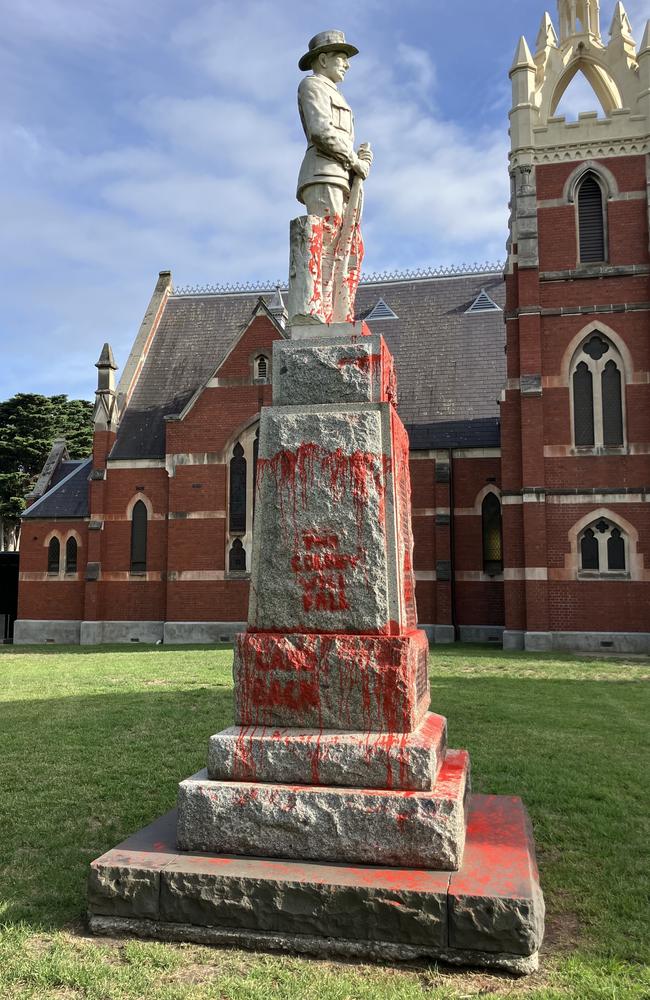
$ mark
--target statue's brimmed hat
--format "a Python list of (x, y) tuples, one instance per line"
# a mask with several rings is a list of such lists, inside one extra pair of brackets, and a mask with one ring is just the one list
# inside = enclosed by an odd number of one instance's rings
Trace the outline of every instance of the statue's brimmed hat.
[(309, 50), (299, 61), (299, 69), (303, 71), (310, 69), (314, 59), (323, 52), (336, 51), (344, 52), (347, 56), (351, 57), (358, 54), (359, 50), (354, 46), (346, 42), (344, 32), (337, 30), (329, 30), (318, 33), (311, 39), (308, 46)]

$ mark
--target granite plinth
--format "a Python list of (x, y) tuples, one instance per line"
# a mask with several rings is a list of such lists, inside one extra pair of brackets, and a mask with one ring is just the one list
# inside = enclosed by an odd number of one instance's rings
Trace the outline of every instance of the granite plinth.
[(431, 790), (436, 780), (445, 752), (447, 740), (446, 719), (429, 712), (414, 733), (351, 733), (342, 731), (283, 729), (235, 726), (212, 736), (209, 742), (207, 773), (211, 780), (259, 782), (278, 782), (284, 784), (310, 784), (407, 790)]
[(237, 636), (234, 655), (235, 723), (241, 726), (270, 726), (392, 733), (412, 732), (421, 723), (429, 707), (428, 640), (424, 631), (414, 630), (401, 636), (327, 635), (286, 634), (250, 632)]
[(425, 792), (376, 789), (211, 781), (205, 770), (179, 784), (177, 843), (182, 850), (275, 857), (332, 862), (372, 863), (450, 870), (457, 868), (462, 860), (465, 836), (465, 813), (469, 790), (469, 757), (464, 751), (448, 751), (433, 790)]
[(393, 359), (382, 337), (376, 334), (360, 337), (356, 332), (342, 335), (328, 334), (308, 342), (277, 341), (273, 351), (273, 406), (381, 402), (396, 402), (396, 386)]
[[(342, 866), (179, 852), (175, 845), (176, 815), (168, 814), (92, 863), (89, 880), (89, 925), (95, 934), (127, 934), (149, 938), (288, 951), (380, 961), (429, 959), (471, 966), (485, 966), (520, 974), (535, 971), (543, 932), (544, 911), (526, 812), (519, 799), (475, 795), (471, 799), (465, 860), (457, 873), (370, 866)], [(476, 922), (467, 918), (475, 911)]]
[(393, 406), (388, 403), (347, 404), (272, 407), (262, 410), (257, 468), (256, 528), (253, 541), (249, 627), (257, 631), (378, 634), (397, 634), (416, 627), (409, 499), (408, 436)]

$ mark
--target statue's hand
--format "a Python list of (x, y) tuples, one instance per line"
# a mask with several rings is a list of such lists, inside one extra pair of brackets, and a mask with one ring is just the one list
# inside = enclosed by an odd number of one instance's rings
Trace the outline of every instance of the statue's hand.
[(363, 144), (359, 149), (356, 155), (353, 165), (353, 171), (363, 180), (367, 179), (374, 156), (368, 144)]

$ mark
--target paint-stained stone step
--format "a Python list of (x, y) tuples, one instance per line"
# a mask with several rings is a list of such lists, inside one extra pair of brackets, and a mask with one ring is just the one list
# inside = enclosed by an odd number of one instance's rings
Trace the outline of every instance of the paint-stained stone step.
[(419, 727), (412, 733), (352, 733), (343, 731), (284, 729), (261, 727), (231, 727), (211, 737), (209, 744), (207, 771), (211, 780), (259, 782), (427, 791), (433, 788), (444, 757), (447, 740), (447, 721), (441, 716), (428, 713)]
[(179, 784), (177, 843), (182, 850), (262, 856), (333, 862), (370, 863), (449, 870), (457, 869), (462, 861), (465, 836), (466, 806), (469, 793), (469, 757), (465, 751), (448, 750), (433, 790), (427, 792), (214, 781), (209, 779), (205, 770)]
[(521, 974), (535, 971), (543, 933), (544, 909), (527, 813), (519, 799), (475, 795), (470, 804), (465, 854), (462, 868), (455, 873), (374, 866), (346, 866), (178, 852), (175, 842), (176, 814), (171, 812), (92, 863), (89, 878), (89, 926), (95, 934), (129, 934), (147, 938), (301, 952), (314, 955), (385, 961), (431, 959), (462, 965), (498, 968)]
[(235, 686), (235, 724), (242, 726), (265, 726), (391, 733), (411, 732), (419, 726), (429, 708), (428, 641), (424, 631), (414, 630), (397, 636), (297, 634), (247, 632), (236, 637), (233, 669)]

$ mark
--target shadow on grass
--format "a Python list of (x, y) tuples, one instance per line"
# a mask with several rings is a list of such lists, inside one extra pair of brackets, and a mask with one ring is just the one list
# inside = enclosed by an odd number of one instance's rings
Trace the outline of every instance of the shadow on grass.
[[(471, 751), (476, 791), (523, 796), (532, 815), (539, 850), (543, 884), (552, 913), (575, 911), (594, 946), (619, 959), (636, 960), (648, 952), (647, 927), (648, 874), (641, 863), (647, 841), (643, 795), (647, 762), (640, 749), (647, 744), (647, 684), (613, 686), (587, 680), (454, 676), (433, 679), (432, 708), (449, 718), (451, 746), (465, 746)], [(3, 703), (0, 739), (4, 791), (0, 803), (1, 922), (23, 922), (36, 927), (59, 927), (79, 919), (84, 912), (85, 882), (89, 862), (175, 805), (177, 782), (205, 766), (208, 736), (232, 723), (232, 690), (205, 686), (181, 691), (150, 690)]]
[(133, 643), (94, 645), (33, 644), (23, 645), (0, 645), (0, 655), (6, 654), (29, 655), (27, 654), (72, 655), (86, 656), (106, 653), (136, 653), (140, 652), (177, 653), (187, 651), (194, 651), (227, 650), (233, 648), (233, 642), (228, 642), (209, 644), (153, 644), (134, 642)]

